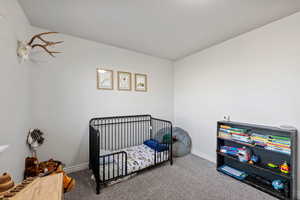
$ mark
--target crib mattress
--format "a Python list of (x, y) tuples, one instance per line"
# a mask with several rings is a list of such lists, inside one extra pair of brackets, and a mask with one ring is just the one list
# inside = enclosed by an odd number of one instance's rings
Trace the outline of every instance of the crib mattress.
[[(154, 165), (154, 157), (155, 151), (147, 146), (143, 144), (141, 145), (126, 148), (119, 151), (125, 151), (127, 154), (127, 170), (128, 174), (133, 173), (140, 170), (148, 167), (152, 165)], [(122, 161), (120, 157), (119, 163), (117, 158), (113, 163), (107, 164), (106, 163), (105, 178), (106, 180), (110, 178), (112, 178), (113, 174), (118, 174), (118, 170), (119, 170), (119, 174), (122, 174), (122, 170), (118, 164), (123, 162)], [(166, 152), (157, 152), (157, 162), (163, 161), (168, 159), (168, 153)], [(100, 176), (103, 181), (103, 167), (100, 167)], [(110, 173), (110, 177), (108, 176)], [(112, 166), (115, 165), (114, 167)], [(110, 171), (109, 173), (107, 172)]]

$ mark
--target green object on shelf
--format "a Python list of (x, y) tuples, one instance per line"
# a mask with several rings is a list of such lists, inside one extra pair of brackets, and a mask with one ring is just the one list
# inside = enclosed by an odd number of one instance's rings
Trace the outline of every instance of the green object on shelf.
[(288, 137), (280, 136), (276, 136), (270, 135), (269, 137), (272, 139), (276, 139), (283, 140), (290, 141), (290, 138)]
[(273, 168), (278, 168), (278, 166), (272, 163), (268, 163), (267, 166)]

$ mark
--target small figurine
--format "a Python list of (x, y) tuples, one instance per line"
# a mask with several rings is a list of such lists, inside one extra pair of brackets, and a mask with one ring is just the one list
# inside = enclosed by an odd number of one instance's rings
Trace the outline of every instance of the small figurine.
[(239, 148), (238, 151), (238, 158), (240, 162), (248, 162), (250, 159), (250, 150), (248, 148), (244, 147), (243, 148)]
[(249, 162), (249, 164), (255, 164), (259, 162), (259, 156), (253, 154), (251, 157), (251, 158)]
[(284, 173), (288, 174), (290, 171), (290, 169), (286, 161), (281, 165), (279, 167), (281, 172)]
[(272, 180), (272, 185), (275, 190), (280, 190), (284, 189), (284, 185), (282, 181), (280, 180), (274, 180), (273, 182)]

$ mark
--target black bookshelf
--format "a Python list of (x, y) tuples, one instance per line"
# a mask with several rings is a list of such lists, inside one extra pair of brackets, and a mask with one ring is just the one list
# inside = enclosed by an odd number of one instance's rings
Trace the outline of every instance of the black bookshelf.
[[(252, 186), (273, 196), (285, 200), (297, 200), (297, 130), (289, 130), (266, 126), (242, 123), (227, 121), (219, 121), (217, 124), (217, 169), (222, 166), (226, 165), (249, 174), (244, 180), (237, 180)], [(249, 130), (249, 134), (254, 133), (258, 133), (264, 135), (268, 135), (289, 137), (291, 141), (291, 153), (289, 154), (270, 150), (263, 147), (254, 145), (255, 144), (238, 141), (229, 138), (219, 137), (219, 130), (221, 125), (229, 126), (235, 128), (245, 129)], [(247, 162), (240, 162), (237, 157), (220, 152), (220, 146), (231, 146), (240, 148), (245, 147), (252, 151), (251, 152), (260, 157), (261, 161), (256, 164), (251, 164)], [(271, 168), (266, 165), (269, 162), (278, 164), (285, 161), (289, 163), (290, 173), (283, 173), (278, 169)], [(285, 190), (277, 191), (271, 185), (266, 183), (265, 179), (270, 182), (273, 180), (282, 180), (285, 184)]]

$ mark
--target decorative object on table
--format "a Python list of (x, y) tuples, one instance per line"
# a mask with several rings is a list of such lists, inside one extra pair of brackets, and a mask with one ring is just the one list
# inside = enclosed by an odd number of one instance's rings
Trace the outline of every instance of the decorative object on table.
[(148, 88), (146, 87), (148, 87), (147, 84), (148, 84), (147, 81), (147, 75), (145, 74), (135, 74), (135, 91), (139, 91), (146, 92)]
[(131, 91), (132, 82), (131, 73), (129, 72), (123, 72), (119, 71), (117, 72), (118, 80), (118, 90), (127, 91)]
[(34, 177), (39, 176), (41, 177), (57, 173), (63, 173), (63, 180), (64, 192), (68, 192), (74, 188), (75, 186), (75, 179), (72, 178), (66, 175), (66, 174), (63, 170), (63, 165), (60, 161), (56, 161), (52, 159), (51, 159), (47, 161), (41, 162), (38, 164), (35, 163), (39, 163), (33, 158), (27, 158), (26, 160), (25, 173), (25, 179), (30, 177)]
[(44, 142), (44, 138), (43, 135), (45, 134), (38, 129), (31, 129), (28, 134), (27, 139), (27, 143), (29, 146), (32, 153), (33, 157), (37, 157), (36, 152), (37, 152), (37, 148), (41, 146)]
[(284, 183), (280, 180), (273, 180), (272, 183), (273, 188), (276, 190), (283, 190), (284, 188)]
[(5, 173), (1, 175), (0, 176), (0, 193), (6, 192), (7, 191), (14, 187), (14, 183), (10, 175), (11, 174)]
[(113, 70), (102, 69), (98, 68), (100, 69), (97, 69), (97, 88), (103, 90), (113, 90), (114, 86), (113, 75)]
[(249, 164), (255, 164), (259, 163), (260, 159), (258, 155), (254, 155), (254, 153), (251, 157), (251, 158), (249, 162)]
[(281, 166), (280, 164), (279, 168), (282, 173), (288, 174), (290, 171), (290, 169), (288, 163), (285, 161)]
[(43, 173), (42, 177), (43, 176), (55, 173), (63, 173), (63, 183), (64, 191), (65, 193), (71, 191), (75, 186), (75, 179), (72, 179), (74, 178), (68, 176), (63, 170), (63, 165), (60, 161), (56, 161), (52, 159), (48, 160), (50, 161), (41, 162), (39, 166), (40, 170), (40, 172), (44, 172)]
[(49, 159), (51, 160), (40, 162), (39, 164), (39, 168), (40, 176), (44, 176), (50, 174), (59, 170), (60, 172), (62, 169), (62, 163), (60, 161), (56, 161), (52, 159)]
[(25, 179), (29, 177), (34, 177), (39, 175), (40, 174), (39, 167), (38, 159), (35, 157), (27, 157), (25, 160), (25, 164), (24, 179)]
[[(21, 62), (22, 62), (29, 59), (31, 51), (35, 48), (40, 48), (46, 51), (50, 56), (55, 57), (54, 54), (61, 53), (61, 52), (49, 50), (48, 47), (51, 47), (57, 44), (63, 43), (63, 41), (54, 42), (48, 41), (41, 37), (44, 35), (55, 34), (59, 33), (57, 32), (42, 32), (44, 33), (37, 34), (33, 36), (29, 42), (22, 41), (18, 41), (17, 55), (21, 58)], [(35, 43), (33, 42), (37, 39), (38, 39), (43, 43)]]

